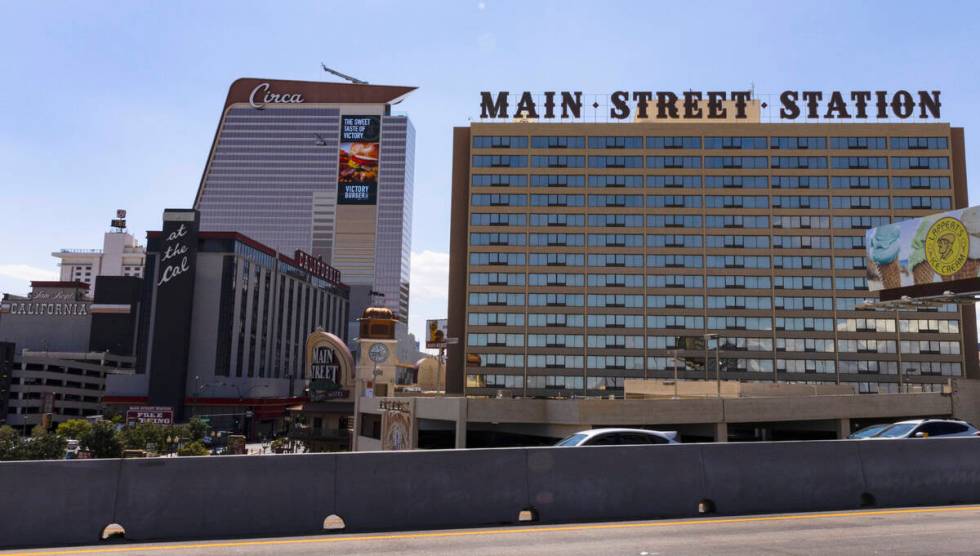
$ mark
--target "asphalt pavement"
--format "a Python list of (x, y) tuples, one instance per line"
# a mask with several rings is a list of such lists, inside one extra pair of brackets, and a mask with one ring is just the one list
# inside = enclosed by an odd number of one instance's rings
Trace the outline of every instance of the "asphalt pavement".
[(330, 534), (318, 536), (266, 539), (244, 539), (144, 544), (113, 543), (86, 547), (0, 552), (0, 555), (117, 555), (189, 556), (342, 554), (347, 555), (399, 554), (404, 555), (457, 554), (496, 556), (502, 554), (575, 556), (605, 554), (647, 556), (703, 554), (750, 555), (768, 554), (791, 555), (830, 554), (838, 555), (859, 554), (915, 555), (925, 554), (980, 555), (980, 506), (948, 506), (928, 508), (912, 508), (732, 517), (709, 517), (694, 519), (558, 525), (537, 525), (476, 529), (368, 534)]

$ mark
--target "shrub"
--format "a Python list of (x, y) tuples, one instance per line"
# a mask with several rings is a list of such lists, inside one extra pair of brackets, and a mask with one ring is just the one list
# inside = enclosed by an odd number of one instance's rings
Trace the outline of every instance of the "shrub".
[(209, 449), (200, 441), (192, 441), (177, 450), (178, 456), (205, 456), (210, 454)]

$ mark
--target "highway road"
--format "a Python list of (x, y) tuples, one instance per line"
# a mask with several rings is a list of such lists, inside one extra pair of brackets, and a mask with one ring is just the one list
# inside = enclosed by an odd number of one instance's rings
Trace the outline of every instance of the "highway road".
[(115, 543), (85, 547), (4, 552), (0, 555), (145, 555), (149, 556), (302, 555), (315, 554), (372, 555), (381, 554), (420, 555), (443, 554), (494, 555), (504, 554), (573, 556), (606, 554), (646, 556), (702, 554), (751, 555), (867, 554), (916, 555), (923, 554), (980, 555), (980, 506), (949, 506), (945, 507), (892, 509), (735, 517), (709, 517), (694, 519), (559, 525), (535, 525), (477, 529), (367, 534), (332, 534), (320, 536), (266, 539), (247, 539), (145, 544)]

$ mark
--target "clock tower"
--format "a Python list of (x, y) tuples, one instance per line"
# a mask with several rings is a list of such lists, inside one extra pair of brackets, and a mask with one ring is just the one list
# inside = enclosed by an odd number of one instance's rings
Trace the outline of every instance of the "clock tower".
[(368, 395), (387, 396), (394, 395), (394, 387), (399, 362), (396, 354), (397, 342), (395, 338), (395, 319), (392, 311), (386, 308), (367, 308), (359, 320), (360, 326), (357, 371), (357, 375), (364, 385)]

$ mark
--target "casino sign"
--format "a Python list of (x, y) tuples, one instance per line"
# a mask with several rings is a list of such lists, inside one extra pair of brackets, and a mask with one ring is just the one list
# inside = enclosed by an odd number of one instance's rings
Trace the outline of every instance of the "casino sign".
[(309, 398), (311, 402), (320, 402), (330, 400), (352, 400), (351, 392), (354, 382), (353, 376), (354, 364), (352, 355), (344, 342), (336, 335), (326, 332), (320, 327), (306, 338), (306, 362), (304, 378), (309, 381)]

